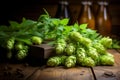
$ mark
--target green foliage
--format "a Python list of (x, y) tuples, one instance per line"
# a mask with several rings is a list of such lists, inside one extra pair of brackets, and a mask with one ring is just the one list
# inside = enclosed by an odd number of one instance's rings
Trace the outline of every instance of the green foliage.
[[(106, 49), (111, 48), (120, 49), (120, 44), (118, 40), (113, 40), (112, 38), (108, 37), (104, 37), (98, 33), (96, 32), (98, 31), (87, 28), (87, 24), (80, 24), (76, 23), (72, 25), (68, 25), (69, 19), (67, 18), (62, 19), (56, 18), (51, 18), (47, 11), (44, 8), (45, 14), (40, 15), (37, 21), (24, 18), (23, 18), (21, 23), (19, 23), (15, 21), (9, 21), (10, 25), (9, 26), (1, 25), (0, 28), (0, 46), (10, 50), (8, 53), (13, 53), (12, 51), (14, 50), (17, 52), (14, 54), (8, 55), (10, 59), (12, 56), (16, 56), (17, 59), (20, 60), (24, 59), (28, 54), (28, 47), (35, 44), (39, 45), (47, 41), (49, 41), (45, 44), (49, 44), (54, 47), (55, 47), (55, 51), (57, 56), (52, 59), (50, 57), (50, 61), (48, 58), (48, 63), (46, 63), (50, 66), (57, 66), (63, 64), (67, 67), (71, 67), (75, 66), (76, 63), (82, 66), (89, 66), (91, 67), (97, 65), (95, 64), (99, 64), (98, 56), (106, 55), (107, 53)], [(67, 61), (65, 57), (61, 57), (64, 59), (61, 59), (60, 55), (65, 56), (67, 56)], [(103, 58), (100, 62), (104, 62)], [(109, 63), (109, 58), (108, 61)]]
[(110, 48), (115, 49), (120, 49), (120, 41), (116, 39), (112, 39), (112, 44)]

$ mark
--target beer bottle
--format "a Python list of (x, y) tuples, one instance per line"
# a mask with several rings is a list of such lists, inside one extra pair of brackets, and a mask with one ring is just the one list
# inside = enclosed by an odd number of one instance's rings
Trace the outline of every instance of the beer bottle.
[(92, 2), (90, 1), (82, 1), (81, 4), (82, 2), (82, 7), (80, 11), (80, 13), (78, 17), (78, 23), (80, 24), (87, 23), (88, 24), (88, 28), (95, 29), (95, 20), (94, 15), (92, 9)]
[(71, 14), (68, 1), (59, 1), (57, 9), (55, 16), (55, 18), (61, 18), (59, 19), (68, 18), (69, 20), (69, 24), (71, 24)]
[(108, 2), (100, 1), (99, 3), (98, 1), (98, 6), (99, 4), (96, 17), (96, 28), (101, 35), (106, 36), (110, 36), (111, 34), (111, 29), (112, 23), (111, 22), (111, 18), (108, 8)]

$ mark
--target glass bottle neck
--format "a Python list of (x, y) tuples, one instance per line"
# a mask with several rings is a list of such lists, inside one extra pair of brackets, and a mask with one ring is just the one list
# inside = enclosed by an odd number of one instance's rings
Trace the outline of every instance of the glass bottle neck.
[(109, 15), (107, 6), (104, 5), (100, 5), (99, 14), (98, 12), (99, 16), (103, 16), (105, 20), (107, 20)]

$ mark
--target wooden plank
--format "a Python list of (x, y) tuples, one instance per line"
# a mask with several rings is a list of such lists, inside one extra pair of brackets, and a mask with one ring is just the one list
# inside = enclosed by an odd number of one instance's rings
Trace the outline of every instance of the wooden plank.
[(94, 77), (90, 68), (80, 67), (76, 67), (67, 69), (61, 66), (57, 67), (52, 67), (54, 68), (51, 67), (43, 68), (39, 70), (35, 73), (34, 72), (33, 76), (32, 76), (27, 80), (94, 80)]
[(30, 52), (29, 50), (30, 53), (29, 54), (33, 57), (38, 58), (42, 58), (46, 59), (53, 55), (54, 55), (54, 47), (50, 46), (46, 44), (43, 44), (39, 45), (34, 45), (30, 46)]
[(117, 50), (120, 54), (120, 49), (118, 49)]
[(35, 72), (38, 68), (39, 67), (35, 67), (29, 66), (26, 64), (0, 64), (0, 80), (25, 80)]
[(95, 67), (93, 68), (96, 79), (97, 80), (120, 80), (120, 67), (116, 66), (118, 67), (113, 67), (103, 66), (101, 67), (100, 65), (99, 67)]

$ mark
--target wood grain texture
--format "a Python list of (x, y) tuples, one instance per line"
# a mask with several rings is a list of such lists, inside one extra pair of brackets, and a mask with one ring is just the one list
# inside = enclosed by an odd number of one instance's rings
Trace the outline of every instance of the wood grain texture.
[(35, 67), (29, 66), (29, 67), (25, 64), (0, 64), (0, 80), (25, 80), (35, 72), (33, 71), (35, 71), (40, 67)]
[(50, 68), (51, 67), (47, 68), (44, 68), (40, 70), (39, 70), (28, 80), (94, 80), (94, 77), (93, 76), (90, 68), (81, 67), (77, 67), (68, 69), (66, 69), (63, 67), (56, 67)]
[(104, 67), (98, 66), (100, 67), (95, 67), (93, 68), (96, 78), (96, 80), (120, 80), (120, 67), (114, 67), (102, 66)]

